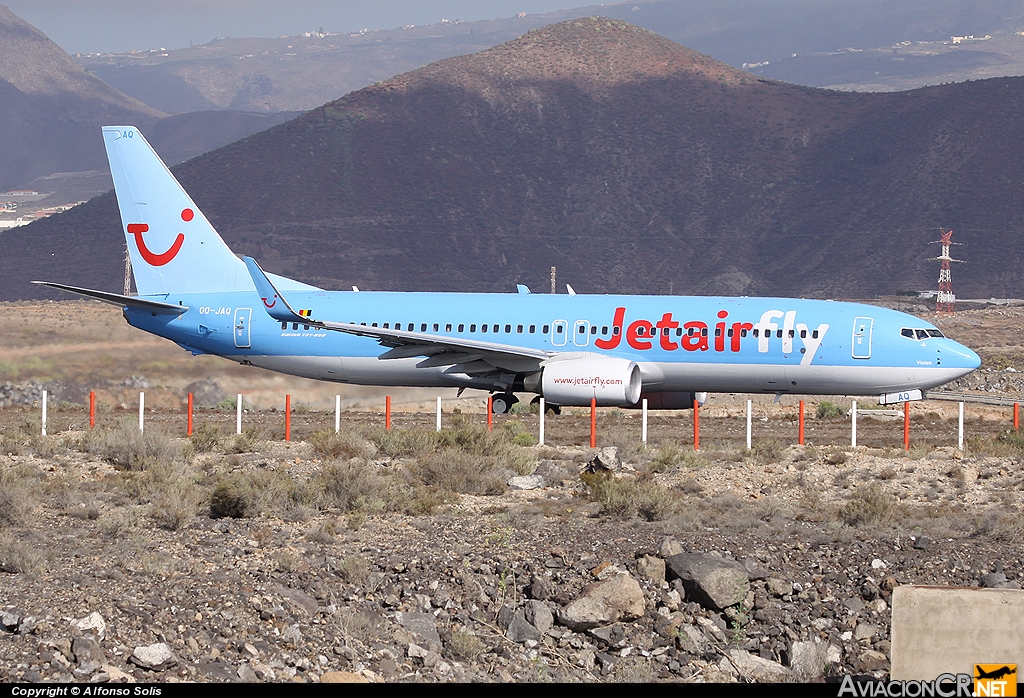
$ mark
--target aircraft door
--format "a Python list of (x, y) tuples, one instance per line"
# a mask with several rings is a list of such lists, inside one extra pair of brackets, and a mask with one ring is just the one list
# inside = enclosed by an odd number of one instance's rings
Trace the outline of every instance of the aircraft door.
[(233, 335), (236, 348), (248, 348), (251, 346), (250, 339), (250, 325), (252, 312), (251, 308), (236, 308), (234, 319), (234, 326)]
[(869, 359), (871, 356), (871, 342), (873, 326), (873, 319), (869, 317), (857, 317), (854, 322), (852, 342), (852, 357), (856, 359)]
[(573, 337), (573, 341), (576, 346), (585, 346), (589, 344), (589, 337), (590, 323), (587, 321), (579, 320), (574, 323)]
[(567, 322), (564, 320), (556, 320), (552, 323), (551, 336), (551, 341), (554, 346), (564, 346), (568, 341)]

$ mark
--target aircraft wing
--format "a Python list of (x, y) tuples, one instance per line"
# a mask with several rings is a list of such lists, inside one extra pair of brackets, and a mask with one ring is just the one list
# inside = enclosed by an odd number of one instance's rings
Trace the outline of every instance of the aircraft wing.
[(322, 320), (296, 313), (253, 258), (245, 256), (243, 260), (248, 268), (266, 311), (274, 320), (303, 324), (354, 335), (374, 338), (382, 345), (391, 348), (378, 358), (383, 359), (409, 358), (419, 356), (427, 357), (418, 367), (452, 366), (460, 372), (475, 373), (492, 371), (496, 368), (518, 373), (540, 370), (540, 362), (552, 357), (556, 353), (520, 346), (440, 335), (374, 327), (357, 324)]
[(31, 283), (47, 286), (56, 289), (70, 292), (122, 307), (131, 307), (147, 311), (156, 314), (164, 314), (179, 315), (189, 311), (189, 306), (176, 305), (134, 296), (127, 296), (119, 294), (77, 287), (58, 283), (41, 281), (32, 281)]

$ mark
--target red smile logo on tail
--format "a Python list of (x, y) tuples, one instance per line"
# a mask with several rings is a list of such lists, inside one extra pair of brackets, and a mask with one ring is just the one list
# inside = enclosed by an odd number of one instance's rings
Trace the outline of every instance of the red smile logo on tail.
[(266, 298), (262, 298), (261, 301), (262, 300), (266, 308), (270, 309), (276, 306), (276, 302), (278, 297), (277, 295), (274, 295), (274, 300), (272, 303), (268, 303)]
[(180, 250), (184, 241), (184, 235), (179, 233), (174, 242), (168, 250), (162, 253), (155, 253), (149, 250), (143, 239), (143, 233), (148, 232), (149, 228), (148, 224), (142, 223), (128, 224), (127, 229), (128, 233), (134, 235), (138, 249), (143, 259), (149, 264), (153, 266), (163, 266), (170, 262), (177, 254)]

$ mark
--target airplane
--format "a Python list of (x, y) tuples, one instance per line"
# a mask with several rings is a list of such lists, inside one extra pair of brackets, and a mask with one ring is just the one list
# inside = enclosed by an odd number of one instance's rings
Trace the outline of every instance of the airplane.
[(171, 340), (194, 354), (214, 354), (243, 364), (314, 379), (364, 385), (476, 389), (492, 392), (492, 411), (505, 413), (518, 401), (517, 392), (536, 395), (552, 407), (598, 405), (631, 408), (646, 399), (650, 409), (690, 409), (714, 392), (819, 395), (880, 396), (880, 402), (921, 399), (923, 390), (952, 381), (980, 367), (977, 353), (945, 336), (933, 324), (911, 315), (871, 305), (806, 299), (739, 297), (702, 297), (581, 294), (536, 294), (520, 284), (515, 294), (330, 291), (263, 271), (254, 258), (236, 256), (134, 126), (105, 126), (102, 130), (138, 295), (124, 295), (49, 282), (34, 282), (120, 306), (129, 325)]

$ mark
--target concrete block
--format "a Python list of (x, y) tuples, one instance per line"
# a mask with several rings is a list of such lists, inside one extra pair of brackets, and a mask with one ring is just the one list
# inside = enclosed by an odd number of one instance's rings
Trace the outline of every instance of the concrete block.
[(895, 680), (932, 680), (942, 673), (958, 673), (973, 674), (975, 664), (1015, 664), (1024, 668), (1024, 590), (945, 587), (901, 586), (892, 591), (891, 678)]

